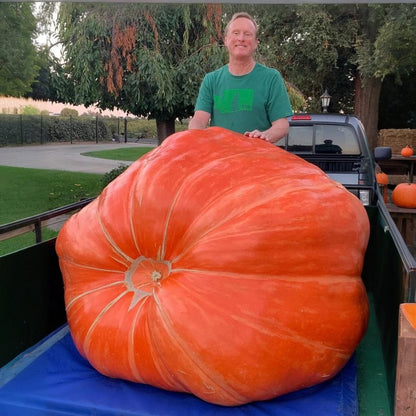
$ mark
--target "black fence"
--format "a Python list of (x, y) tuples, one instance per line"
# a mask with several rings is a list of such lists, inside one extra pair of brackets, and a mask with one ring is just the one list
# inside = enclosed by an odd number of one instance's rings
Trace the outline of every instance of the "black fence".
[(153, 138), (155, 133), (152, 128), (148, 128), (148, 120), (141, 120), (130, 118), (125, 118), (94, 116), (65, 116), (0, 114), (0, 146), (20, 145), (31, 144), (41, 144), (58, 142), (88, 142), (121, 141), (138, 140), (146, 137)]
[(96, 197), (92, 197), (61, 207), (39, 214), (19, 220), (6, 224), (0, 226), (0, 241), (33, 231), (34, 233), (34, 243), (40, 243), (42, 240), (42, 228), (45, 226), (49, 226), (61, 228), (64, 222), (68, 219), (69, 215), (79, 210), (93, 201)]

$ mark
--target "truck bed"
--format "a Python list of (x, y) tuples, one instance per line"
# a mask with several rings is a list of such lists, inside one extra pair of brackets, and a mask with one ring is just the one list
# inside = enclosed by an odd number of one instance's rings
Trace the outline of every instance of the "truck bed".
[(131, 415), (180, 416), (187, 415), (210, 416), (236, 416), (241, 414), (254, 416), (268, 414), (299, 416), (307, 414), (314, 416), (333, 416), (356, 415), (358, 407), (356, 377), (356, 363), (354, 355), (341, 372), (332, 379), (319, 385), (282, 396), (272, 400), (233, 407), (225, 407), (207, 403), (189, 394), (170, 392), (149, 386), (105, 377), (96, 371), (80, 356), (73, 343), (66, 324), (32, 348), (18, 357), (0, 371), (0, 410), (9, 416), (33, 416), (46, 413), (50, 416), (81, 414), (110, 415), (122, 414), (124, 416)]
[[(399, 305), (403, 302), (414, 302), (416, 266), (415, 260), (409, 251), (400, 235), (379, 194), (378, 205), (366, 207), (371, 226), (370, 242), (367, 250), (363, 274), (363, 279), (367, 289), (371, 305), (370, 326), (365, 337), (356, 352), (357, 365), (353, 375), (359, 386), (356, 393), (360, 415), (393, 414), (394, 402), (395, 375), (397, 351), (397, 326)], [(66, 323), (63, 285), (55, 249), (55, 240), (50, 240), (5, 256), (0, 257), (0, 311), (2, 316), (8, 318), (1, 321), (1, 332), (6, 335), (0, 346), (0, 375), (7, 371), (7, 365), (20, 354), (54, 332)], [(23, 389), (20, 395), (25, 396)]]

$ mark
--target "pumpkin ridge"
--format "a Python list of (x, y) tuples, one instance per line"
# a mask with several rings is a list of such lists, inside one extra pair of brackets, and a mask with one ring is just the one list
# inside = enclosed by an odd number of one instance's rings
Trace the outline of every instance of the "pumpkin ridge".
[[(198, 285), (194, 285), (190, 291), (188, 285), (184, 285), (179, 282), (177, 282), (184, 292), (191, 292), (193, 296), (186, 296), (187, 302), (192, 303), (200, 308), (202, 304), (211, 305), (211, 308), (218, 311), (220, 315), (225, 316), (250, 328), (261, 334), (274, 338), (284, 338), (293, 342), (299, 344), (308, 349), (314, 348), (323, 351), (332, 351), (337, 353), (340, 358), (348, 358), (343, 349), (328, 344), (321, 340), (313, 340), (310, 336), (306, 337), (300, 335), (298, 330), (289, 328), (286, 324), (281, 324), (280, 320), (272, 319), (268, 319), (267, 315), (254, 313), (250, 314), (247, 310), (239, 310), (240, 316), (232, 313), (226, 308), (220, 306), (219, 304), (212, 300), (212, 296), (204, 296), (204, 293), (200, 291)], [(199, 294), (198, 300), (192, 299), (195, 295), (197, 291)], [(268, 330), (272, 324), (274, 330)], [(278, 334), (275, 333), (277, 327), (279, 331)]]
[[(264, 325), (268, 320), (261, 319), (262, 322), (257, 323), (252, 320), (259, 321), (259, 317), (255, 315), (251, 315), (243, 311), (240, 317), (236, 315), (230, 315), (229, 317), (253, 329), (259, 333), (277, 338), (283, 338), (297, 344), (301, 345), (306, 349), (316, 349), (322, 351), (332, 351), (337, 353), (339, 357), (345, 359), (349, 357), (344, 351), (343, 349), (328, 345), (323, 340), (314, 340), (310, 337), (301, 336), (298, 331), (289, 328), (285, 325), (279, 323), (273, 322), (274, 328), (279, 328), (279, 334), (277, 335), (271, 331), (265, 330)], [(244, 314), (248, 319), (244, 319)]]
[(100, 291), (104, 289), (106, 289), (120, 285), (124, 285), (124, 280), (122, 281), (117, 281), (103, 286), (97, 287), (94, 289), (87, 291), (84, 292), (76, 296), (69, 301), (67, 302), (66, 309), (67, 313), (70, 310), (74, 303), (86, 296)]
[[(99, 210), (98, 208), (97, 213), (97, 219), (101, 229), (105, 237), (109, 243), (113, 250), (115, 252), (121, 257), (125, 259), (127, 262), (132, 263), (133, 259), (131, 258), (119, 248), (113, 239), (110, 235), (107, 229), (103, 223), (101, 218), (100, 209)], [(121, 262), (118, 258), (113, 257), (114, 260), (125, 266), (129, 265), (126, 263)], [(102, 203), (100, 199), (99, 205), (99, 209), (100, 208)]]
[(87, 333), (84, 338), (83, 343), (83, 349), (84, 353), (88, 356), (90, 355), (89, 350), (92, 341), (91, 337), (93, 332), (99, 323), (101, 319), (117, 302), (129, 293), (127, 290), (121, 293), (110, 302), (100, 311), (91, 324), (88, 329)]
[[(177, 386), (180, 385), (183, 391), (188, 392), (190, 391), (185, 384), (180, 380), (174, 376), (175, 372), (171, 372), (165, 361), (163, 352), (161, 352), (159, 345), (159, 339), (154, 333), (154, 326), (148, 324), (147, 327), (148, 334), (149, 334), (147, 338), (151, 340), (152, 348), (150, 348), (150, 353), (152, 360), (152, 362), (155, 367), (157, 371), (159, 376), (169, 388), (174, 391), (177, 391)], [(146, 320), (147, 324), (149, 322)]]
[[(135, 231), (133, 218), (134, 208), (133, 210), (135, 198), (135, 190), (137, 189), (139, 181), (141, 178), (145, 170), (144, 168), (139, 170), (138, 174), (136, 175), (134, 179), (133, 184), (130, 189), (130, 192), (128, 197), (129, 213), (129, 218), (130, 232), (132, 236), (135, 248), (136, 248), (138, 253), (142, 255), (142, 251), (139, 245)], [(140, 205), (141, 203), (141, 199), (139, 203)], [(143, 165), (145, 164), (143, 161)]]
[(66, 262), (73, 265), (78, 266), (85, 269), (103, 272), (124, 274), (124, 271), (120, 270), (110, 269), (105, 269), (101, 267), (94, 267), (87, 264), (77, 262), (71, 258), (65, 256), (61, 256), (61, 259)]
[[(194, 177), (198, 177), (202, 173), (208, 170), (207, 166), (204, 166), (200, 163), (197, 170), (194, 170), (192, 174), (186, 176), (177, 190), (170, 205), (168, 214), (166, 218), (160, 251), (160, 255), (159, 259), (164, 259), (165, 253), (166, 241), (171, 217), (174, 210), (176, 201), (180, 198), (181, 194), (186, 187), (188, 183), (192, 183)], [(153, 151), (150, 157), (145, 156), (142, 164), (137, 176), (131, 189), (135, 189), (140, 176), (143, 176), (146, 167), (146, 163), (148, 163), (150, 168), (155, 164), (160, 163), (158, 156), (160, 152), (163, 155), (165, 149), (159, 148)], [(246, 151), (234, 152), (220, 158), (215, 158), (215, 155), (210, 154), (204, 156), (209, 159), (208, 165), (217, 164), (219, 160), (223, 160), (237, 158), (242, 154), (248, 154), (253, 150), (247, 149)], [(138, 247), (137, 241), (135, 237), (135, 245)], [(135, 211), (130, 210), (131, 215)], [(131, 193), (133, 196), (133, 191)], [(132, 200), (131, 205), (132, 207)]]
[[(144, 379), (140, 373), (135, 354), (136, 350), (135, 345), (135, 334), (138, 318), (141, 314), (145, 304), (151, 297), (146, 297), (137, 309), (133, 318), (128, 335), (129, 342), (128, 343), (128, 362), (130, 370), (134, 378), (138, 382), (145, 383)], [(155, 362), (155, 360), (152, 361)]]
[[(263, 273), (256, 274), (251, 272), (252, 273), (243, 274), (240, 272), (232, 272), (225, 270), (213, 270), (189, 268), (177, 268), (173, 267), (170, 274), (191, 273), (195, 275), (194, 277), (197, 278), (204, 274), (213, 276), (217, 279), (223, 278), (227, 279), (250, 280), (257, 281), (262, 280), (266, 281), (275, 280), (289, 283), (292, 282), (300, 282), (298, 283), (313, 281), (319, 279), (319, 284), (325, 286), (331, 287), (335, 284), (349, 282), (353, 280), (361, 281), (361, 277), (349, 275), (341, 275), (337, 276), (320, 274), (304, 276), (286, 275), (278, 274), (274, 275)], [(321, 282), (320, 279), (324, 279)]]
[[(161, 254), (160, 258), (163, 259), (165, 258), (165, 253), (166, 243), (170, 221), (172, 216), (175, 209), (175, 205), (182, 195), (183, 191), (187, 189), (189, 183), (193, 183), (195, 178), (199, 177), (205, 173), (210, 171), (213, 164), (217, 165), (219, 161), (225, 161), (223, 160), (238, 158), (242, 155), (246, 154), (250, 154), (250, 150), (248, 150), (243, 152), (235, 153), (219, 158), (210, 160), (206, 165), (201, 166), (190, 175), (187, 175), (182, 182), (180, 187), (177, 190), (174, 196), (167, 216), (163, 234)], [(221, 193), (217, 194), (216, 198), (213, 199), (208, 206), (214, 205), (221, 197), (223, 195), (224, 195), (234, 188), (232, 186), (225, 191)], [(198, 218), (204, 215), (204, 210), (201, 210), (198, 216)], [(246, 180), (248, 184), (253, 180), (248, 178)], [(193, 227), (191, 222), (188, 226), (188, 229)], [(253, 188), (253, 185), (249, 186)]]
[[(169, 338), (176, 346), (186, 356), (188, 360), (192, 362), (194, 366), (198, 368), (206, 380), (209, 380), (222, 390), (223, 394), (228, 396), (230, 400), (234, 402), (237, 401), (241, 403), (246, 402), (247, 398), (243, 396), (236, 391), (229, 385), (221, 374), (215, 373), (212, 370), (208, 373), (200, 356), (196, 356), (195, 352), (191, 347), (186, 345), (181, 339), (175, 330), (168, 315), (165, 312), (163, 307), (160, 302), (157, 295), (155, 293), (154, 300), (155, 298), (155, 303), (159, 311), (165, 331), (169, 334)], [(179, 381), (186, 386), (187, 392), (193, 393), (192, 386), (188, 386), (184, 381), (178, 380)], [(171, 370), (171, 373), (175, 375), (175, 371)]]
[[(270, 192), (252, 202), (246, 205), (246, 206), (243, 212), (240, 206), (235, 211), (224, 217), (213, 226), (203, 232), (198, 233), (198, 240), (193, 242), (181, 251), (175, 258), (170, 261), (174, 262), (178, 262), (193, 248), (210, 240), (206, 238), (210, 234), (215, 233), (217, 229), (223, 226), (239, 217), (244, 218), (248, 213), (261, 207), (275, 200), (279, 197), (284, 197), (299, 191), (292, 191), (293, 184), (292, 184), (281, 187), (275, 187), (275, 193)], [(189, 224), (187, 231), (193, 229), (194, 224), (211, 210), (211, 206), (215, 208), (215, 204), (217, 201), (222, 199), (224, 205), (224, 199), (228, 197), (231, 202), (235, 199), (235, 195), (231, 194), (232, 189), (229, 189), (210, 202), (207, 206), (200, 210), (199, 214), (192, 223)], [(312, 190), (314, 193), (323, 192), (328, 189), (334, 189), (326, 180), (320, 187), (315, 184), (311, 184), (310, 186), (303, 185), (304, 188)], [(248, 180), (246, 189), (242, 187), (247, 193), (247, 189), (255, 189), (258, 184), (250, 184)], [(262, 183), (268, 185), (269, 184), (275, 182), (276, 178), (270, 178)], [(257, 233), (264, 233), (264, 230), (258, 230)], [(239, 190), (241, 193), (241, 186), (239, 186)], [(239, 236), (244, 233), (239, 232)], [(186, 239), (186, 234), (182, 237)], [(284, 227), (283, 223), (280, 227)], [(250, 232), (254, 235), (254, 231)]]

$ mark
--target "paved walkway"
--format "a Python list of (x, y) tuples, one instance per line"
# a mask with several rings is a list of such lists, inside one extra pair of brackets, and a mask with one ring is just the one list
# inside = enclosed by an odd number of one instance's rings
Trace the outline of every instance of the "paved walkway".
[(133, 162), (95, 158), (87, 156), (83, 156), (82, 153), (93, 151), (123, 148), (138, 147), (150, 147), (155, 145), (147, 143), (116, 143), (80, 144), (54, 144), (14, 147), (0, 147), (0, 165), (9, 166), (42, 169), (47, 169), (99, 174), (104, 174), (108, 172), (122, 164), (128, 165)]

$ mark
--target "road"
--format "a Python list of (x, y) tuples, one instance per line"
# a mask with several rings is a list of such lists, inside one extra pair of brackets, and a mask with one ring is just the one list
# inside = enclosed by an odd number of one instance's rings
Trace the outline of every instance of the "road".
[(100, 174), (104, 174), (108, 172), (122, 164), (127, 165), (133, 163), (124, 161), (96, 158), (82, 155), (82, 153), (93, 151), (123, 148), (142, 147), (154, 146), (154, 144), (144, 143), (129, 143), (81, 144), (53, 144), (15, 147), (4, 147), (0, 148), (0, 165), (29, 168), (59, 170), (88, 173)]

